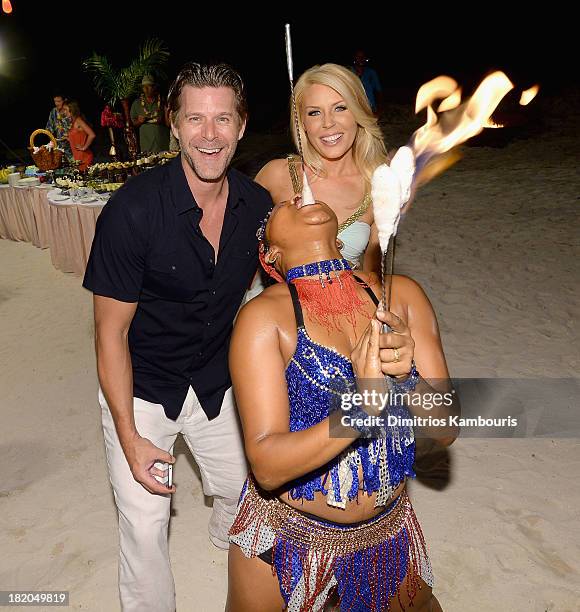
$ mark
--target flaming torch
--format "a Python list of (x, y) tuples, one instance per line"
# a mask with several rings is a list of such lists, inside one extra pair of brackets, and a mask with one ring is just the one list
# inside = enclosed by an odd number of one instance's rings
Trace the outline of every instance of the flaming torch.
[[(384, 310), (390, 309), (390, 293), (393, 270), (395, 238), (401, 216), (408, 208), (412, 194), (420, 186), (433, 178), (458, 160), (459, 155), (454, 148), (481, 132), (486, 127), (502, 127), (489, 120), (503, 98), (515, 87), (503, 72), (497, 71), (486, 77), (479, 85), (472, 96), (462, 103), (460, 88), (455, 80), (447, 76), (440, 76), (422, 85), (417, 92), (415, 113), (427, 108), (427, 122), (413, 134), (407, 146), (400, 147), (389, 165), (383, 164), (375, 170), (372, 180), (373, 209), (382, 253), (381, 264), (381, 276), (383, 292), (381, 305)], [(527, 104), (536, 94), (539, 88), (535, 86), (521, 95), (520, 104)], [(435, 112), (433, 107), (437, 100), (441, 100)]]

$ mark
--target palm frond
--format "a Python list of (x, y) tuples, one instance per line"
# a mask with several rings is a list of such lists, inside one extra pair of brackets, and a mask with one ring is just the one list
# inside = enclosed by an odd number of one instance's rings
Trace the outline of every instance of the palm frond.
[(129, 96), (140, 92), (140, 81), (145, 74), (155, 74), (162, 78), (166, 77), (163, 68), (169, 57), (169, 53), (163, 41), (156, 39), (149, 39), (140, 48), (139, 55), (130, 65), (122, 70), (120, 74), (120, 81), (123, 83), (122, 88), (127, 91)]
[(92, 56), (83, 62), (83, 69), (93, 73), (93, 78), (96, 91), (103, 98), (113, 106), (118, 100), (131, 97), (139, 93), (141, 79), (146, 74), (156, 74), (161, 77), (166, 77), (163, 68), (170, 55), (165, 43), (158, 39), (147, 39), (140, 48), (138, 57), (125, 68), (115, 71), (107, 58), (94, 52)]
[(164, 65), (169, 58), (170, 54), (168, 49), (164, 42), (159, 39), (153, 38), (145, 41), (140, 49), (139, 58), (150, 63), (152, 67), (162, 71)]
[(86, 71), (93, 73), (93, 80), (96, 91), (106, 102), (112, 105), (119, 99), (118, 95), (119, 91), (118, 75), (114, 70), (107, 57), (93, 52), (92, 56), (84, 61), (82, 65)]

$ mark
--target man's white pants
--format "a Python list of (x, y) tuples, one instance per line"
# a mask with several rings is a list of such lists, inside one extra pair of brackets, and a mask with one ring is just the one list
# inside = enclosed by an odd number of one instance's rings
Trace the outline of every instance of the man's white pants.
[[(175, 608), (175, 590), (168, 552), (168, 527), (170, 511), (170, 496), (152, 495), (134, 480), (119, 441), (110, 411), (103, 394), (99, 391), (107, 461), (119, 517), (120, 547), (119, 588), (123, 612), (173, 612)], [(211, 541), (221, 548), (228, 548), (228, 531), (233, 521), (239, 495), (247, 474), (247, 469), (238, 417), (231, 388), (226, 392), (219, 416), (209, 422), (195, 393), (190, 386), (180, 417), (175, 422), (167, 418), (161, 405), (134, 398), (134, 415), (138, 433), (149, 440), (156, 446), (171, 453), (178, 433), (182, 434), (200, 470), (205, 495), (214, 497), (212, 516), (208, 527)]]

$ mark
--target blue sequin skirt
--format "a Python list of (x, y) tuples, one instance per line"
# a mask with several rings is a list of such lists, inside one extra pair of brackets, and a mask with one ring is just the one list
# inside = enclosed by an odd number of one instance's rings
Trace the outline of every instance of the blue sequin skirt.
[(272, 549), (273, 565), (287, 609), (292, 612), (308, 612), (322, 610), (326, 602), (335, 592), (340, 602), (340, 611), (383, 611), (389, 609), (389, 600), (397, 594), (404, 580), (410, 602), (421, 587), (419, 577), (430, 587), (433, 583), (431, 567), (423, 535), (409, 498), (405, 491), (381, 513), (372, 519), (351, 525), (344, 525), (313, 518), (298, 511), (260, 489), (250, 475), (243, 488), (235, 520), (230, 531), (230, 540), (241, 548), (246, 557), (254, 557)]

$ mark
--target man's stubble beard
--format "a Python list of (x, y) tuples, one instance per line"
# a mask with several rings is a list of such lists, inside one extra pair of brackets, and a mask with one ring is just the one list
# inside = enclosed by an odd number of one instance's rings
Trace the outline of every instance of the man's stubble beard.
[(237, 147), (237, 141), (232, 148), (227, 158), (223, 167), (217, 176), (206, 176), (201, 173), (199, 168), (196, 165), (187, 147), (182, 149), (182, 153), (191, 169), (199, 180), (207, 182), (217, 182), (225, 175), (235, 154)]

